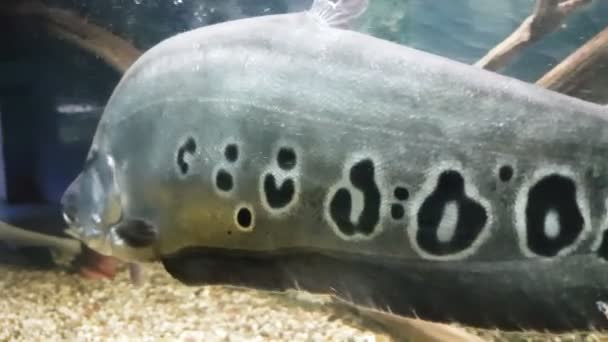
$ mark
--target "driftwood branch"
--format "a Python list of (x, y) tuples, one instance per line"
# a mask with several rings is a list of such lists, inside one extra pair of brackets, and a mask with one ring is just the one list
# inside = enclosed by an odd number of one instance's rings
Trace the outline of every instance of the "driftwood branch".
[(81, 247), (79, 242), (75, 240), (67, 238), (62, 238), (35, 232), (16, 227), (4, 222), (0, 222), (0, 241), (8, 241), (23, 246), (27, 246), (48, 247), (54, 254), (55, 260), (60, 263), (67, 264), (71, 262), (81, 251)]
[(105, 29), (89, 22), (85, 19), (68, 10), (47, 7), (46, 5), (36, 1), (28, 1), (24, 2), (11, 3), (0, 6), (0, 14), (15, 16), (34, 16), (42, 19), (42, 23), (50, 34), (55, 37), (69, 42), (81, 48), (94, 54), (118, 71), (122, 73), (141, 55), (140, 51), (127, 41), (117, 36)]
[(521, 25), (507, 38), (491, 50), (489, 51), (487, 55), (480, 59), (475, 65), (482, 68), (495, 71), (503, 67), (515, 56), (526, 47), (539, 40), (543, 37), (553, 32), (559, 27), (566, 17), (584, 5), (589, 3), (593, 0), (537, 0), (533, 13), (523, 21)]
[(585, 99), (590, 101), (602, 103), (608, 103), (608, 26), (606, 28), (559, 64), (537, 81), (536, 84), (559, 92)]

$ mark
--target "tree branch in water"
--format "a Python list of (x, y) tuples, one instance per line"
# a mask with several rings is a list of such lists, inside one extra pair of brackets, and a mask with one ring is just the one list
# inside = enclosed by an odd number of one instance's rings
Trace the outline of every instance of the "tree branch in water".
[(536, 82), (538, 85), (566, 94), (584, 99), (589, 101), (601, 103), (608, 103), (608, 79), (604, 76), (608, 75), (608, 26), (606, 28), (555, 67)]
[(489, 70), (495, 71), (505, 66), (509, 61), (526, 47), (539, 40), (543, 37), (555, 31), (568, 16), (576, 10), (591, 2), (591, 0), (537, 0), (533, 13), (523, 21), (521, 25), (507, 38), (491, 50), (474, 65)]
[(29, 246), (48, 247), (54, 254), (54, 260), (62, 264), (69, 264), (81, 251), (80, 243), (74, 239), (57, 237), (26, 230), (0, 221), (0, 241), (8, 241), (23, 246)]
[(43, 19), (43, 24), (48, 32), (55, 37), (69, 42), (83, 49), (92, 53), (100, 58), (119, 72), (124, 73), (129, 66), (141, 55), (140, 51), (127, 41), (115, 35), (109, 31), (101, 27), (91, 23), (71, 11), (55, 8), (48, 7), (41, 2), (33, 1), (12, 3), (0, 6), (0, 13), (14, 16), (18, 15), (27, 16), (35, 16)]

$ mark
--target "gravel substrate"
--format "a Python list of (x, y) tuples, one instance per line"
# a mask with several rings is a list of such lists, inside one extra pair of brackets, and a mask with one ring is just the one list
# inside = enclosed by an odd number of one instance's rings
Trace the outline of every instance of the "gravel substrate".
[[(299, 301), (292, 297), (217, 286), (195, 287), (184, 286), (173, 279), (158, 265), (146, 266), (144, 284), (138, 287), (130, 283), (127, 272), (122, 272), (112, 281), (87, 280), (77, 275), (57, 271), (29, 270), (0, 266), (0, 286), (2, 293), (0, 300), (0, 341), (354, 341), (370, 341), (387, 342), (395, 340), (378, 329), (370, 330), (371, 326), (360, 317), (325, 305)], [(489, 341), (608, 341), (596, 335), (571, 335), (558, 338), (554, 336), (526, 334), (507, 334), (485, 331), (471, 331)]]
[(147, 267), (145, 271), (145, 283), (139, 287), (134, 287), (129, 281), (126, 272), (122, 272), (112, 281), (87, 280), (79, 276), (62, 272), (23, 270), (2, 266), (0, 281), (0, 341), (157, 341), (161, 340), (176, 341), (391, 341), (385, 336), (364, 330), (356, 325), (357, 317), (337, 317), (330, 308), (312, 305), (293, 305), (280, 296), (258, 292), (222, 287), (189, 287), (179, 284), (164, 272), (160, 266)]

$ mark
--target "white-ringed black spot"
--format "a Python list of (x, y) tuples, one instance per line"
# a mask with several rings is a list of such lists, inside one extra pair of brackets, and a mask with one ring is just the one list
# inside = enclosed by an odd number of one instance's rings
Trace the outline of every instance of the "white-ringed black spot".
[[(350, 236), (357, 234), (365, 236), (369, 236), (373, 234), (380, 220), (381, 194), (375, 179), (375, 169), (374, 162), (370, 159), (366, 158), (359, 161), (352, 165), (349, 172), (349, 180), (354, 188), (348, 187), (344, 187), (340, 188), (334, 193), (329, 202), (329, 217), (343, 235)], [(353, 209), (353, 190), (361, 192), (363, 199), (362, 210), (358, 218), (355, 222), (351, 221), (351, 212)]]
[(526, 244), (528, 249), (539, 256), (551, 257), (556, 256), (559, 252), (575, 243), (584, 229), (585, 220), (577, 203), (577, 188), (574, 180), (561, 174), (553, 173), (542, 178), (530, 187), (527, 194), (527, 202), (525, 208)]
[(294, 198), (296, 190), (295, 187), (295, 181), (291, 178), (287, 178), (282, 182), (280, 186), (277, 185), (277, 181), (275, 177), (272, 173), (268, 173), (264, 176), (263, 191), (267, 202), (270, 208), (275, 209), (279, 209), (287, 207), (291, 203)]
[(409, 192), (408, 189), (402, 186), (396, 186), (394, 190), (394, 197), (399, 201), (404, 201), (408, 200), (409, 196)]
[(281, 147), (278, 151), (277, 156), (277, 160), (278, 166), (282, 169), (286, 171), (292, 170), (296, 166), (297, 158), (296, 153), (293, 148), (287, 147)]
[(403, 202), (408, 200), (410, 195), (407, 187), (400, 185), (394, 187), (393, 196), (397, 202), (392, 204), (390, 208), (390, 213), (391, 217), (395, 220), (402, 220), (405, 216), (405, 208), (403, 204), (398, 202)]
[(514, 171), (512, 166), (508, 165), (504, 165), (499, 168), (498, 173), (499, 179), (503, 182), (507, 182), (511, 180), (514, 174)]
[(608, 230), (604, 230), (601, 234), (601, 242), (597, 250), (598, 255), (605, 260), (608, 260)]
[(240, 230), (250, 231), (254, 227), (255, 221), (255, 217), (252, 208), (245, 205), (241, 205), (236, 208), (235, 213), (234, 219), (237, 226)]
[(395, 220), (400, 220), (404, 218), (405, 214), (405, 209), (403, 205), (398, 203), (395, 203), (391, 205), (391, 217)]
[(475, 242), (480, 236), (489, 219), (488, 213), (482, 204), (467, 195), (465, 187), (465, 180), (462, 174), (456, 170), (449, 169), (442, 172), (438, 176), (435, 188), (422, 202), (416, 215), (417, 227), (415, 238), (418, 247), (428, 254), (441, 257), (463, 252), (472, 247)]
[(225, 192), (228, 192), (232, 190), (234, 186), (233, 176), (230, 173), (224, 169), (221, 168), (217, 171), (215, 179), (215, 184), (218, 189)]
[(179, 147), (177, 152), (176, 161), (179, 170), (182, 176), (186, 176), (190, 169), (190, 165), (187, 159), (187, 156), (196, 153), (197, 147), (197, 143), (193, 137), (189, 136), (185, 140)]
[[(601, 258), (608, 261), (608, 212), (606, 212), (601, 226), (600, 231), (592, 248), (597, 254)], [(608, 208), (608, 200), (606, 200), (604, 206), (605, 212)]]
[(224, 150), (224, 157), (225, 157), (227, 161), (233, 163), (237, 161), (239, 156), (239, 152), (237, 144), (232, 143), (227, 145), (226, 146)]
[(265, 209), (273, 216), (281, 216), (289, 213), (299, 200), (299, 196), (300, 186), (299, 182), (300, 172), (299, 148), (295, 144), (281, 140), (275, 146), (272, 150), (272, 162), (261, 175), (259, 179), (258, 187), (262, 203)]

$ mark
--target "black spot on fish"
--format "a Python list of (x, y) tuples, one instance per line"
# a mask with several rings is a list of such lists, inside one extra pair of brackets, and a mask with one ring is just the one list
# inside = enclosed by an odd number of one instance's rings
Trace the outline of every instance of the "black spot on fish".
[(498, 176), (499, 174), (499, 179), (503, 182), (507, 182), (511, 180), (514, 174), (514, 171), (511, 165), (504, 165), (499, 168)]
[[(526, 223), (527, 247), (535, 254), (548, 257), (557, 255), (559, 251), (575, 242), (584, 228), (584, 220), (576, 201), (576, 184), (572, 179), (558, 174), (552, 174), (543, 178), (531, 187), (528, 193), (527, 203), (525, 211)], [(557, 225), (557, 227), (549, 227), (548, 224)], [(548, 229), (552, 229), (550, 235)]]
[(241, 207), (237, 210), (236, 217), (236, 222), (238, 226), (242, 229), (251, 229), (253, 225), (253, 214), (251, 210), (249, 208), (245, 207)]
[(364, 159), (354, 164), (350, 170), (350, 181), (354, 187), (362, 193), (363, 197), (363, 207), (359, 217), (354, 223), (350, 219), (352, 207), (352, 196), (348, 188), (342, 188), (338, 189), (331, 199), (329, 205), (329, 215), (339, 229), (343, 234), (351, 236), (355, 234), (371, 235), (374, 231), (380, 219), (380, 213), (381, 195), (378, 187), (375, 181), (375, 169), (373, 161), (369, 159)]
[(396, 203), (391, 205), (391, 217), (396, 220), (401, 220), (405, 215), (405, 210), (403, 206), (403, 205)]
[(289, 205), (295, 196), (295, 183), (293, 179), (289, 178), (285, 179), (281, 185), (277, 186), (276, 177), (270, 173), (269, 173), (264, 176), (264, 181), (263, 188), (265, 197), (266, 195), (266, 200), (269, 206), (274, 209), (280, 209), (285, 207)]
[(407, 188), (401, 186), (397, 186), (394, 190), (394, 196), (397, 200), (402, 201), (406, 201), (409, 197), (409, 192)]
[(224, 154), (226, 160), (232, 163), (236, 162), (238, 159), (239, 153), (238, 146), (235, 144), (229, 144), (225, 147)]
[(195, 139), (192, 137), (188, 137), (182, 144), (178, 149), (176, 161), (179, 170), (182, 176), (186, 176), (190, 168), (190, 166), (186, 158), (187, 155), (192, 155), (196, 152), (197, 146)]
[(219, 169), (216, 175), (215, 179), (216, 187), (222, 191), (227, 192), (232, 190), (234, 186), (233, 176), (227, 171), (223, 169)]
[(296, 155), (295, 151), (291, 148), (287, 147), (283, 147), (279, 149), (277, 156), (277, 162), (280, 168), (287, 171), (293, 169), (296, 165)]
[(608, 260), (608, 230), (604, 230), (602, 234), (601, 241), (601, 243), (597, 251), (598, 255), (605, 260)]
[(150, 246), (157, 241), (157, 230), (150, 224), (142, 220), (136, 219), (131, 220), (126, 220), (122, 221), (115, 226), (114, 229), (118, 237), (119, 237), (129, 246), (135, 248), (141, 248)]
[[(447, 170), (438, 177), (437, 185), (433, 192), (424, 200), (417, 214), (418, 228), (416, 239), (420, 248), (431, 254), (442, 256), (461, 252), (471, 247), (474, 242), (479, 236), (488, 219), (487, 213), (483, 206), (466, 195), (464, 178), (460, 173), (454, 170)], [(455, 224), (453, 233), (446, 241), (442, 241), (439, 236), (439, 230), (442, 223), (447, 224)], [(446, 210), (449, 204), (456, 209), (455, 217), (446, 217)], [(455, 222), (446, 221), (453, 218)]]
[[(402, 220), (405, 216), (405, 209), (403, 203), (395, 203), (391, 205), (391, 217), (395, 220)], [(393, 196), (397, 201), (402, 202), (409, 200), (409, 192), (407, 188), (403, 186), (396, 186), (393, 191)]]

